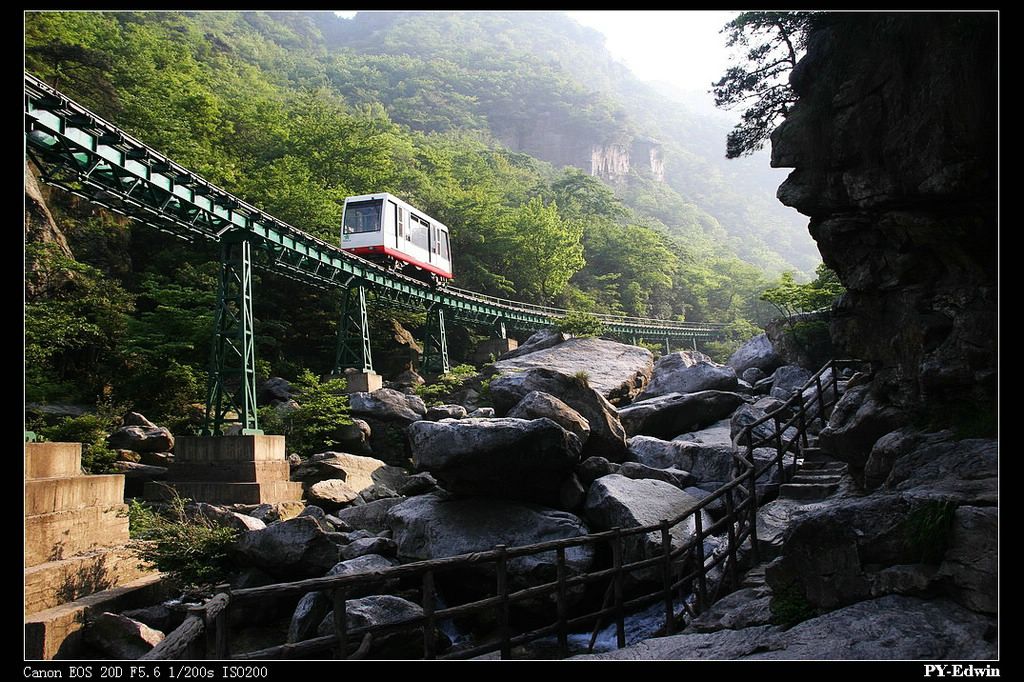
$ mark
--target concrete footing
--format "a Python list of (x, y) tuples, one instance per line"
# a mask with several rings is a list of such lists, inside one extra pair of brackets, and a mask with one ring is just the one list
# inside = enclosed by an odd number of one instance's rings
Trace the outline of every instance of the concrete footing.
[(380, 375), (373, 371), (358, 372), (354, 371), (346, 371), (345, 376), (347, 383), (346, 391), (349, 393), (358, 392), (373, 392), (383, 387), (383, 379)]
[(25, 536), (24, 569), (25, 656), (30, 659), (73, 658), (79, 653), (82, 629), (89, 614), (115, 609), (120, 603), (143, 606), (150, 595), (160, 588), (161, 575), (144, 566), (129, 546), (127, 507), (123, 502), (124, 475), (84, 475), (81, 470), (81, 443), (30, 443), (25, 444)]
[(145, 498), (151, 500), (164, 500), (171, 496), (173, 490), (182, 497), (197, 501), (219, 504), (257, 504), (299, 500), (302, 495), (302, 484), (289, 481), (289, 468), (286, 458), (284, 436), (260, 435), (200, 437), (181, 437), (176, 441), (175, 459), (168, 470), (166, 483), (146, 483)]

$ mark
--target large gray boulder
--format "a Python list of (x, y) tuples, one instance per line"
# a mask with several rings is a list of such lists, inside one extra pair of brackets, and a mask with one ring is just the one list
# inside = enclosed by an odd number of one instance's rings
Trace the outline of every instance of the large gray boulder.
[(130, 450), (136, 452), (152, 452), (156, 453), (172, 451), (174, 444), (174, 437), (168, 429), (163, 427), (130, 425), (120, 427), (112, 432), (107, 438), (107, 442), (110, 448)]
[(341, 479), (329, 479), (312, 484), (306, 491), (306, 498), (310, 503), (319, 507), (326, 511), (333, 511), (349, 504), (359, 497), (359, 493)]
[(293, 398), (293, 392), (290, 382), (283, 378), (279, 377), (272, 377), (262, 383), (258, 389), (258, 404), (265, 405), (277, 402), (286, 402)]
[(881, 490), (898, 491), (908, 497), (919, 497), (927, 499), (938, 495), (962, 505), (995, 506), (998, 502), (998, 441), (991, 439), (967, 439), (959, 441), (936, 443), (926, 442), (895, 461)]
[(468, 414), (466, 408), (460, 405), (451, 404), (429, 407), (424, 418), (430, 421), (438, 421), (442, 419), (464, 419)]
[[(391, 595), (373, 595), (347, 601), (345, 610), (346, 618), (346, 628), (350, 633), (359, 629), (383, 625), (396, 624), (423, 617), (422, 607), (405, 599)], [(403, 631), (374, 635), (367, 658), (374, 659), (401, 659), (420, 658), (423, 654), (423, 626)], [(323, 618), (317, 631), (318, 636), (327, 636), (335, 633), (333, 609)], [(443, 650), (449, 646), (450, 642), (444, 634), (437, 630), (435, 637), (439, 648)]]
[(897, 459), (925, 446), (933, 446), (953, 440), (953, 431), (943, 431), (927, 433), (917, 431), (910, 427), (904, 427), (887, 434), (878, 439), (873, 446), (864, 467), (863, 478), (864, 487), (868, 490), (875, 490), (888, 478)]
[(975, 611), (994, 614), (998, 613), (998, 508), (962, 506), (956, 509), (949, 539), (949, 544), (938, 572), (938, 577), (949, 583), (953, 598), (962, 605)]
[(381, 499), (357, 506), (344, 508), (335, 513), (333, 516), (352, 528), (367, 530), (373, 533), (381, 532), (388, 528), (385, 518), (389, 510), (396, 505), (404, 501), (402, 497), (394, 497)]
[(734, 447), (725, 445), (707, 445), (700, 443), (680, 441), (666, 441), (646, 436), (634, 436), (629, 442), (631, 460), (648, 466), (662, 469), (673, 468), (689, 472), (693, 480), (699, 483), (712, 482), (726, 482), (732, 479), (734, 467)]
[[(619, 474), (612, 474), (598, 479), (591, 484), (584, 506), (586, 518), (596, 530), (606, 530), (618, 527), (624, 529), (657, 524), (664, 520), (674, 520), (697, 505), (700, 501), (667, 482), (650, 479), (631, 479)], [(661, 551), (662, 541), (660, 532), (654, 531), (639, 536), (633, 535), (624, 540), (625, 560), (634, 561), (659, 555)], [(670, 532), (673, 549), (681, 547), (693, 537), (695, 527), (692, 515), (685, 520), (672, 526)], [(711, 524), (706, 515), (701, 518), (705, 528)]]
[[(399, 560), (419, 561), (490, 550), (500, 543), (510, 548), (554, 540), (578, 537), (590, 532), (580, 518), (572, 514), (535, 505), (498, 499), (452, 498), (437, 493), (412, 497), (388, 511), (387, 520), (397, 546)], [(541, 584), (556, 577), (556, 551), (552, 551), (513, 558), (508, 563), (510, 586), (515, 589)], [(475, 564), (463, 570), (441, 572), (437, 577), (450, 592), (471, 596), (492, 595), (494, 587), (494, 563)], [(590, 545), (566, 549), (566, 563), (570, 577), (590, 568), (594, 559), (594, 549)]]
[(504, 358), (493, 365), (501, 375), (508, 375), (532, 369), (541, 368), (553, 370), (570, 376), (585, 372), (588, 384), (614, 404), (631, 400), (650, 379), (653, 368), (653, 357), (650, 351), (644, 348), (596, 338), (574, 338), (556, 345), (512, 358)]
[(388, 422), (394, 422), (407, 424), (424, 418), (427, 408), (419, 396), (409, 395), (392, 389), (382, 388), (371, 393), (365, 392), (355, 392), (350, 394), (349, 398), (350, 410), (353, 415)]
[(254, 517), (229, 510), (223, 507), (203, 502), (199, 502), (189, 506), (187, 511), (201, 516), (212, 523), (237, 530), (241, 532), (250, 531), (257, 531), (266, 528), (264, 521)]
[(507, 413), (507, 417), (530, 420), (545, 417), (550, 419), (569, 432), (574, 434), (585, 444), (590, 434), (590, 425), (579, 413), (557, 398), (549, 394), (539, 391), (532, 391), (525, 396)]
[(747, 369), (756, 368), (768, 375), (785, 362), (775, 351), (766, 334), (762, 333), (749, 340), (731, 355), (726, 364), (734, 369), (737, 374), (742, 375)]
[(555, 346), (571, 339), (572, 335), (561, 332), (553, 328), (545, 328), (536, 332), (515, 349), (501, 355), (499, 359), (501, 361), (513, 359)]
[(110, 612), (104, 612), (93, 618), (85, 630), (84, 639), (90, 644), (97, 647), (115, 659), (135, 660), (140, 658), (165, 638), (164, 633), (125, 616)]
[(736, 391), (738, 384), (736, 373), (731, 367), (720, 365), (709, 360), (695, 360), (691, 351), (680, 351), (663, 356), (655, 364), (651, 380), (641, 393), (636, 397), (637, 401), (672, 393), (685, 394), (708, 390)]
[(562, 482), (579, 462), (581, 445), (578, 438), (549, 419), (526, 420), (510, 418), (447, 420), (439, 422), (418, 421), (409, 427), (410, 444), (416, 469), (432, 473), (446, 490), (460, 494), (530, 500), (555, 506), (558, 502), (558, 492)]
[(784, 365), (776, 370), (772, 376), (772, 387), (769, 395), (784, 401), (787, 400), (795, 389), (803, 389), (804, 384), (813, 376), (811, 372), (797, 365)]
[(644, 435), (670, 439), (682, 433), (707, 426), (729, 415), (744, 402), (743, 396), (735, 393), (720, 391), (702, 391), (685, 395), (673, 393), (639, 402), (619, 410), (619, 417), (628, 436)]
[(240, 564), (258, 567), (277, 578), (291, 580), (321, 576), (339, 561), (339, 548), (321, 528), (316, 519), (309, 516), (301, 516), (285, 521), (275, 523), (262, 530), (251, 531), (241, 534), (233, 546), (233, 552)]
[(906, 423), (905, 415), (898, 409), (884, 403), (870, 393), (871, 385), (865, 384), (848, 390), (836, 404), (826, 426), (819, 434), (819, 446), (835, 458), (848, 463), (854, 476), (860, 478), (873, 446), (878, 439)]
[(383, 470), (396, 468), (387, 466), (383, 461), (371, 457), (359, 456), (341, 452), (326, 452), (314, 455), (308, 460), (304, 461), (291, 472), (290, 480), (304, 483), (307, 488), (318, 482), (335, 479), (343, 481), (357, 494), (377, 483), (377, 474)]
[(753, 626), (737, 630), (727, 629), (709, 633), (684, 634), (647, 640), (633, 646), (600, 654), (577, 656), (572, 660), (843, 660), (989, 660), (997, 657), (993, 618), (974, 613), (946, 599), (929, 599), (892, 595), (865, 601), (804, 621), (790, 628), (769, 625)]
[(497, 414), (504, 415), (532, 391), (539, 391), (555, 396), (580, 414), (589, 424), (591, 432), (583, 448), (583, 457), (601, 456), (611, 461), (622, 461), (626, 451), (626, 434), (615, 407), (599, 392), (580, 379), (551, 369), (538, 368), (503, 376), (496, 376), (490, 383), (490, 393)]
[(716, 444), (721, 445), (732, 445), (732, 440), (729, 419), (722, 419), (704, 428), (688, 432), (675, 437), (673, 440), (678, 441), (698, 442), (708, 445)]
[[(742, 405), (732, 415), (730, 419), (730, 436), (740, 446), (745, 447), (747, 443), (745, 437), (741, 438), (741, 434), (746, 427), (753, 427), (750, 431), (752, 439), (756, 443), (765, 439), (771, 439), (771, 443), (765, 445), (774, 445), (776, 432), (774, 418), (754, 426), (755, 423), (768, 416), (768, 411), (756, 405)], [(782, 434), (785, 442), (792, 441), (799, 434), (795, 427), (783, 428)], [(780, 426), (786, 422), (780, 415)]]

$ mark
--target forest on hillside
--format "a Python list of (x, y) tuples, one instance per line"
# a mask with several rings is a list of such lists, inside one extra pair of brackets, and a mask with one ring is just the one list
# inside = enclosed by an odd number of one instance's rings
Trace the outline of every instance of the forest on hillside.
[[(26, 69), (185, 166), (285, 221), (334, 243), (345, 196), (385, 190), (400, 196), (451, 226), (459, 287), (578, 310), (728, 323), (731, 343), (749, 338), (772, 312), (758, 297), (784, 268), (808, 275), (816, 261), (798, 255), (752, 188), (729, 183), (701, 149), (725, 146), (720, 138), (688, 148), (671, 131), (687, 127), (681, 109), (662, 100), (663, 117), (651, 103), (648, 121), (622, 105), (624, 91), (640, 102), (656, 102), (656, 92), (626, 77), (604, 52), (597, 34), (555, 14), (441, 13), (366, 14), (347, 21), (326, 13), (208, 12), (28, 12), (25, 25)], [(130, 404), (159, 418), (188, 420), (188, 406), (202, 402), (217, 269), (214, 249), (180, 242), (53, 190), (45, 195), (70, 249), (34, 242), (26, 243), (26, 399), (31, 402)], [(308, 367), (321, 374), (330, 368), (338, 313), (338, 296), (260, 273), (255, 284), (257, 356), (261, 376), (298, 377)], [(595, 139), (628, 131), (660, 134), (666, 141), (666, 183), (637, 172), (615, 187), (572, 167), (560, 168), (501, 144), (498, 130), (543, 111), (568, 128), (576, 127)], [(382, 329), (396, 316), (414, 329), (423, 320), (376, 308), (373, 324)]]

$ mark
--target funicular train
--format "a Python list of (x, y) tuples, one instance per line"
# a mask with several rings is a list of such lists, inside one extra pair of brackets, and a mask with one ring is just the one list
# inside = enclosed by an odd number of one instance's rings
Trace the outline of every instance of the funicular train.
[(453, 277), (449, 228), (443, 224), (389, 193), (377, 193), (349, 197), (345, 200), (341, 234), (341, 245), (343, 249), (372, 261), (386, 264), (396, 270), (437, 286), (445, 286)]

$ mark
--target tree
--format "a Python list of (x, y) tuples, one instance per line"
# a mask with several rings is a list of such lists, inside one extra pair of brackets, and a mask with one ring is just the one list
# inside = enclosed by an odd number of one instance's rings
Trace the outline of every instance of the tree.
[(785, 117), (796, 98), (788, 79), (791, 72), (805, 47), (806, 35), (813, 15), (808, 12), (766, 12), (743, 12), (724, 26), (721, 32), (728, 33), (727, 47), (738, 45), (746, 49), (746, 63), (729, 67), (723, 77), (713, 85), (716, 106), (729, 109), (743, 107), (742, 120), (727, 136), (727, 158), (735, 158), (752, 153), (762, 148), (780, 119)]
[(509, 277), (516, 282), (518, 291), (527, 300), (533, 300), (539, 303), (548, 303), (566, 288), (571, 277), (585, 265), (582, 242), (583, 224), (577, 221), (564, 221), (559, 214), (555, 204), (546, 205), (536, 196), (516, 211), (512, 220), (512, 229), (508, 237)]
[(768, 289), (761, 295), (760, 299), (772, 304), (790, 323), (800, 313), (816, 311), (831, 305), (833, 301), (845, 291), (834, 272), (822, 263), (817, 267), (815, 280), (806, 284), (797, 284), (792, 272), (783, 272), (777, 285)]

